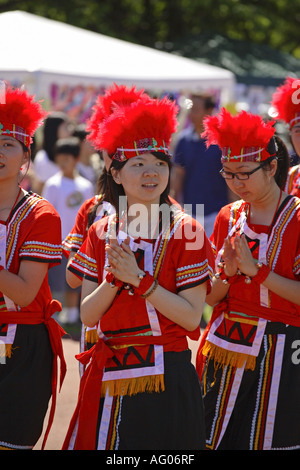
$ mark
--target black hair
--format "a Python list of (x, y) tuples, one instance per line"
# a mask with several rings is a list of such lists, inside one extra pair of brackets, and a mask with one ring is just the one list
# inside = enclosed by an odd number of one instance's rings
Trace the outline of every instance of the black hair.
[(98, 207), (102, 204), (105, 199), (106, 201), (105, 194), (107, 175), (106, 168), (104, 167), (98, 178), (97, 183), (97, 194), (102, 196), (98, 198), (98, 200), (96, 204), (92, 207), (88, 214), (87, 219), (87, 228), (89, 228), (93, 223), (96, 217)]
[(58, 137), (58, 129), (61, 124), (65, 122), (69, 122), (68, 116), (61, 112), (56, 112), (51, 114), (45, 119), (43, 131), (43, 142), (42, 147), (46, 152), (50, 160), (54, 162), (54, 147)]
[(290, 166), (290, 158), (288, 150), (284, 142), (279, 136), (275, 134), (270, 141), (268, 146), (268, 150), (271, 155), (275, 154), (275, 157), (268, 158), (263, 164), (263, 169), (270, 170), (270, 162), (275, 158), (277, 159), (277, 169), (274, 178), (278, 186), (283, 190), (284, 190)]
[(86, 138), (88, 134), (88, 133), (86, 130), (86, 126), (83, 122), (82, 124), (78, 124), (75, 128), (72, 135), (75, 137), (79, 138), (79, 139), (82, 143)]
[(195, 99), (200, 99), (203, 101), (204, 107), (205, 110), (214, 109), (216, 106), (216, 101), (214, 96), (208, 93), (202, 92), (204, 93), (195, 93), (191, 95), (191, 99), (192, 101)]
[(76, 137), (71, 137), (67, 138), (58, 139), (54, 147), (54, 157), (59, 154), (69, 154), (73, 155), (74, 159), (78, 157), (80, 153), (80, 140)]
[[(116, 160), (112, 160), (112, 163), (109, 170), (104, 169), (102, 174), (99, 180), (99, 183), (104, 194), (105, 194), (104, 199), (109, 202), (115, 207), (117, 215), (119, 215), (119, 198), (122, 196), (126, 196), (122, 185), (115, 182), (112, 176), (111, 171), (112, 167), (119, 171), (127, 162), (120, 162)], [(161, 152), (152, 151), (152, 154), (157, 158), (163, 161), (167, 162), (169, 169), (169, 177), (167, 185), (160, 197), (160, 204), (165, 204), (172, 205), (172, 204), (169, 198), (170, 184), (171, 162), (169, 157)]]

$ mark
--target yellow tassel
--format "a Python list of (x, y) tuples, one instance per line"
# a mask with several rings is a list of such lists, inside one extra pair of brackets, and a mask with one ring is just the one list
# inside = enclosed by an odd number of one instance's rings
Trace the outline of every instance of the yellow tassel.
[(12, 344), (0, 344), (0, 358), (2, 358), (6, 357), (11, 358), (12, 352)]
[(206, 341), (203, 347), (202, 352), (203, 356), (209, 356), (210, 359), (214, 360), (214, 363), (225, 366), (230, 366), (240, 368), (245, 364), (245, 370), (254, 370), (256, 363), (256, 357), (251, 355), (244, 354), (226, 350), (207, 341)]
[(148, 393), (164, 391), (164, 375), (157, 375), (153, 376), (138, 377), (127, 379), (120, 379), (102, 382), (101, 396), (103, 397), (106, 395), (107, 389), (110, 396), (124, 396), (126, 395), (131, 396), (139, 393), (148, 392)]
[(94, 344), (98, 341), (99, 337), (96, 329), (91, 329), (93, 330), (87, 330), (85, 334), (85, 338), (87, 343)]

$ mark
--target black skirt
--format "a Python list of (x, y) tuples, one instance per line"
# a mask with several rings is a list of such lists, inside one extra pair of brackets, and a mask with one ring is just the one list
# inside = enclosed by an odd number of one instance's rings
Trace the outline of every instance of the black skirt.
[[(191, 360), (191, 352), (187, 350), (182, 352), (168, 352), (164, 354), (165, 374), (164, 372), (165, 391), (158, 393), (142, 393), (132, 396), (114, 397), (111, 409), (109, 426), (107, 431), (106, 450), (201, 450), (205, 448), (205, 436), (204, 413), (199, 379)], [(103, 417), (103, 407), (104, 399), (101, 398), (98, 428)]]
[(37, 325), (18, 325), (14, 342), (12, 348), (11, 358), (6, 358), (0, 366), (0, 447), (15, 449), (32, 449), (40, 437), (43, 429), (43, 424), (51, 394), (51, 379), (53, 355), (46, 326), (42, 324)]
[(204, 399), (207, 440), (207, 449), (232, 450), (300, 450), (300, 402), (299, 398), (300, 384), (300, 328), (277, 322), (268, 322), (256, 362), (255, 370), (245, 370), (230, 366), (216, 366), (213, 360), (206, 362), (203, 377), (205, 386), (203, 391)]

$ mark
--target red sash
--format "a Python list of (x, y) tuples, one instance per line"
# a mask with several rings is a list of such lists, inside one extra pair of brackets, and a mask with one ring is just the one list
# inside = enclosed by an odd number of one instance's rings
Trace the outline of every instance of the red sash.
[(56, 404), (57, 375), (58, 367), (57, 360), (59, 357), (61, 366), (60, 369), (60, 382), (59, 391), (60, 391), (66, 372), (66, 364), (63, 352), (62, 342), (61, 339), (66, 333), (56, 321), (51, 316), (56, 312), (61, 311), (61, 303), (53, 299), (49, 303), (45, 312), (29, 312), (5, 311), (0, 313), (0, 323), (15, 324), (39, 324), (44, 323), (48, 330), (50, 342), (53, 351), (52, 384), (52, 402), (48, 424), (43, 441), (42, 449), (44, 449), (49, 432), (53, 422)]
[[(75, 356), (81, 363), (86, 365), (90, 362), (83, 375), (81, 380), (77, 405), (74, 413), (63, 445), (62, 450), (67, 450), (74, 430), (78, 421), (78, 429), (75, 444), (73, 450), (95, 450), (96, 446), (96, 438), (99, 402), (101, 395), (101, 386), (105, 364), (108, 358), (112, 357), (114, 353), (111, 346), (132, 344), (132, 337), (126, 338), (122, 337), (109, 340), (105, 342), (100, 338), (97, 342), (91, 349)], [(174, 341), (174, 337), (165, 336), (160, 336), (138, 337), (138, 344), (156, 344), (163, 345)], [(177, 339), (181, 342), (181, 337)]]
[(238, 312), (242, 312), (250, 316), (254, 316), (275, 322), (279, 322), (296, 326), (300, 326), (300, 317), (295, 315), (292, 317), (290, 313), (272, 308), (268, 308), (266, 307), (243, 302), (239, 300), (229, 298), (222, 301), (214, 307), (212, 315), (208, 324), (206, 327), (201, 339), (196, 358), (196, 369), (201, 381), (201, 379), (206, 358), (202, 353), (203, 348), (212, 323), (224, 312), (233, 311)]

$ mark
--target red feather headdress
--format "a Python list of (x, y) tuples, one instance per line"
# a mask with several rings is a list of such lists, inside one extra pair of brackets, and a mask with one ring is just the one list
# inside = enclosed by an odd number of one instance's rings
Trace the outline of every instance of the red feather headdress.
[(28, 148), (32, 142), (32, 138), (39, 126), (41, 126), (47, 114), (38, 102), (34, 101), (34, 97), (24, 90), (20, 89), (14, 89), (9, 86), (5, 89), (4, 103), (0, 103), (0, 134), (10, 135), (21, 142)]
[(272, 105), (278, 113), (277, 118), (284, 121), (289, 125), (290, 129), (298, 122), (300, 122), (300, 80), (291, 77), (287, 77), (283, 85), (279, 86), (273, 95), (272, 100)]
[(99, 127), (103, 120), (107, 118), (120, 107), (125, 107), (129, 106), (134, 102), (140, 99), (150, 99), (150, 97), (144, 93), (144, 90), (137, 90), (136, 87), (127, 87), (123, 85), (119, 86), (115, 84), (113, 86), (107, 89), (105, 95), (99, 95), (92, 109), (92, 115), (87, 122), (86, 130), (89, 133), (87, 139), (92, 143), (94, 147), (101, 151), (97, 143), (99, 140), (98, 135), (99, 131)]
[(253, 161), (257, 162), (265, 160), (271, 156), (267, 149), (269, 143), (275, 132), (273, 125), (275, 121), (269, 122), (264, 122), (260, 116), (251, 114), (243, 111), (237, 115), (233, 116), (224, 108), (217, 115), (211, 116), (207, 116), (204, 120), (204, 132), (201, 136), (207, 139), (207, 146), (214, 144), (219, 146), (222, 151), (222, 162)]
[(156, 151), (161, 152), (169, 156), (169, 147), (172, 135), (176, 131), (177, 125), (176, 114), (177, 116), (177, 107), (175, 103), (166, 98), (161, 99), (150, 99), (149, 97), (145, 99), (140, 99), (133, 103), (127, 108), (119, 108), (109, 117), (102, 122), (98, 136), (98, 146), (107, 150), (116, 160), (123, 161), (146, 152)]
[(177, 123), (176, 117), (177, 109), (175, 103), (165, 98), (161, 100), (151, 98), (142, 90), (138, 91), (135, 87), (129, 88), (125, 86), (119, 86), (115, 85), (106, 91), (105, 95), (99, 96), (93, 110), (94, 114), (89, 121), (87, 129), (90, 133), (89, 137), (96, 149), (105, 149), (115, 159), (122, 161), (149, 151), (159, 151), (169, 155), (168, 145), (169, 146), (172, 134), (176, 131)]

